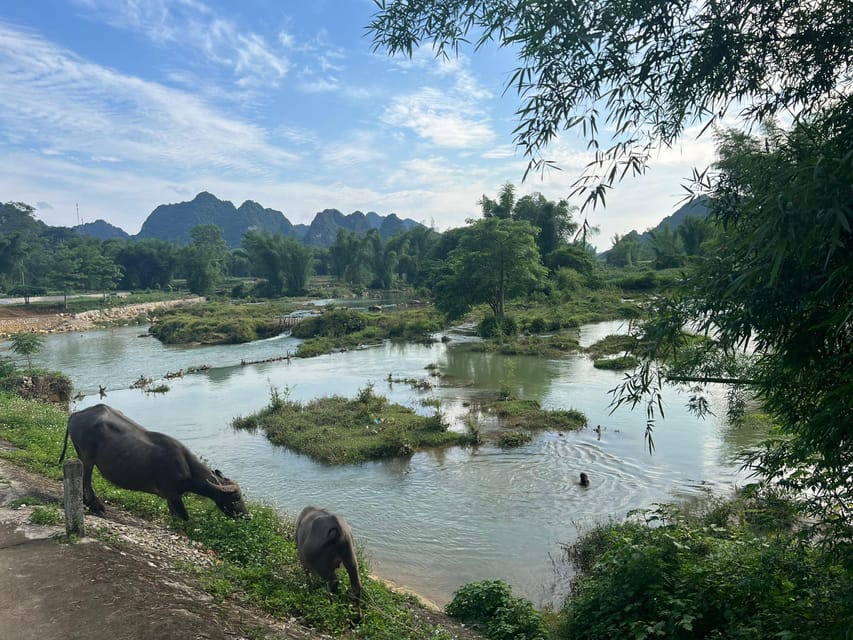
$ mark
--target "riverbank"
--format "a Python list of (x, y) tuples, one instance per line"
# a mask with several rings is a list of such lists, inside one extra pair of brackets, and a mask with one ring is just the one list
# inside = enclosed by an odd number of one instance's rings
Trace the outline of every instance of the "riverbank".
[(138, 303), (89, 310), (77, 313), (66, 313), (32, 307), (12, 306), (0, 306), (0, 338), (8, 337), (12, 333), (27, 331), (39, 333), (51, 333), (97, 329), (107, 324), (126, 323), (138, 319), (139, 323), (151, 323), (155, 318), (155, 311), (195, 305), (204, 301), (203, 297), (189, 297), (180, 299)]
[(61, 543), (64, 524), (33, 524), (34, 514), (57, 509), (62, 497), (62, 483), (25, 470), (0, 457), (0, 637), (19, 640), (113, 640), (174, 637), (236, 640), (254, 638), (301, 640), (328, 638), (299, 624), (296, 620), (277, 620), (232, 598), (218, 602), (202, 586), (198, 575), (187, 571), (186, 567), (204, 568), (213, 565), (216, 559), (186, 537), (112, 508), (107, 518), (85, 516), (86, 537), (74, 544)]
[[(389, 588), (363, 574), (365, 601), (363, 621), (357, 623), (345, 597), (329, 601), (320, 582), (307, 579), (296, 558), (291, 519), (262, 504), (250, 503), (254, 518), (248, 522), (224, 518), (209, 501), (186, 496), (190, 518), (187, 523), (168, 519), (164, 500), (148, 494), (120, 490), (97, 479), (95, 488), (107, 503), (106, 518), (86, 517), (86, 537), (77, 544), (62, 544), (62, 486), (56, 461), (64, 433), (65, 413), (48, 405), (1, 396), (0, 441), (0, 567), (0, 634), (2, 638), (156, 638), (163, 637), (212, 638), (342, 638), (476, 640), (481, 637), (410, 596), (396, 595)], [(31, 635), (18, 635), (17, 628), (35, 629)], [(111, 620), (123, 621), (114, 629)]]

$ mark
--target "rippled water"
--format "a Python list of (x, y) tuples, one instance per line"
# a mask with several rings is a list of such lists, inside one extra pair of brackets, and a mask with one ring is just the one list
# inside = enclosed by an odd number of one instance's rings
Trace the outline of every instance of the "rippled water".
[[(452, 346), (465, 338), (457, 334), (448, 345), (384, 345), (308, 359), (281, 360), (244, 366), (239, 363), (282, 357), (297, 347), (295, 338), (279, 338), (242, 345), (189, 348), (164, 347), (137, 327), (50, 336), (37, 364), (65, 371), (86, 397), (74, 406), (78, 409), (99, 402), (98, 385), (108, 386), (106, 402), (149, 428), (170, 433), (242, 485), (249, 498), (268, 502), (294, 514), (309, 502), (337, 510), (346, 516), (371, 560), (373, 570), (444, 604), (462, 583), (499, 576), (510, 582), (517, 592), (539, 603), (559, 603), (567, 589), (568, 569), (560, 562), (561, 544), (574, 542), (580, 530), (659, 501), (726, 491), (743, 480), (730, 458), (738, 443), (752, 436), (732, 430), (715, 418), (699, 421), (685, 413), (684, 399), (673, 392), (655, 433), (656, 451), (651, 457), (643, 447), (644, 412), (621, 410), (610, 416), (608, 392), (623, 374), (593, 369), (590, 359), (578, 355), (549, 360), (462, 352)], [(444, 414), (461, 430), (469, 398), (507, 384), (519, 397), (539, 400), (547, 408), (580, 408), (602, 432), (589, 428), (579, 432), (537, 434), (528, 445), (508, 451), (489, 446), (421, 452), (408, 458), (338, 467), (324, 466), (291, 451), (274, 447), (261, 435), (233, 431), (231, 418), (256, 411), (268, 403), (271, 387), (300, 401), (335, 393), (349, 396), (371, 382), (378, 393), (427, 413), (420, 400), (439, 397)], [(210, 370), (168, 381), (169, 393), (149, 394), (127, 387), (140, 376), (158, 376), (201, 364)], [(386, 378), (425, 378), (427, 365), (438, 365), (443, 381), (431, 391), (416, 391), (406, 384), (388, 384)], [(587, 344), (624, 328), (620, 323), (603, 323), (582, 329), (581, 342)], [(576, 483), (581, 470), (589, 474), (592, 486), (583, 489)]]

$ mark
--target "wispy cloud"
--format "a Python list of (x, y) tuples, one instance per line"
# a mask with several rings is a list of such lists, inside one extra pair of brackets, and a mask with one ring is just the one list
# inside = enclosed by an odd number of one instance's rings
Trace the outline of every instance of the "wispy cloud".
[(195, 0), (147, 0), (140, 2), (133, 0), (76, 0), (77, 6), (94, 19), (104, 22), (115, 28), (131, 31), (140, 34), (155, 44), (197, 51), (209, 62), (232, 71), (237, 86), (244, 87), (275, 85), (288, 74), (291, 65), (287, 52), (293, 45), (293, 37), (281, 30), (271, 42), (258, 33), (244, 31), (233, 21), (217, 15), (205, 3)]
[(20, 31), (0, 23), (0, 86), (15, 87), (14, 91), (3, 91), (0, 121), (3, 130), (16, 132), (12, 141), (16, 145), (42, 148), (44, 153), (103, 158), (158, 168), (159, 172), (186, 171), (208, 166), (260, 175), (297, 161), (296, 154), (271, 145), (263, 128), (221, 114), (193, 95), (134, 77), (124, 75), (82, 59), (32, 33)]
[(421, 138), (428, 140), (439, 147), (460, 148), (479, 148), (490, 145), (495, 138), (495, 134), (488, 121), (480, 109), (466, 97), (452, 96), (438, 89), (424, 88), (418, 92), (394, 98), (381, 117), (382, 121), (391, 126), (409, 129)]
[(437, 57), (429, 48), (420, 48), (414, 52), (412, 58), (396, 57), (392, 59), (392, 64), (406, 72), (412, 69), (435, 79), (435, 86), (425, 86), (416, 91), (394, 97), (382, 115), (382, 121), (389, 125), (410, 130), (418, 136), (440, 147), (463, 149), (480, 149), (492, 145), (497, 137), (488, 116), (487, 106), (494, 96), (490, 91), (480, 85), (468, 69), (469, 63), (466, 57)]
[(379, 144), (372, 133), (365, 131), (355, 131), (350, 134), (346, 140), (329, 144), (322, 151), (321, 160), (324, 165), (330, 165), (336, 168), (356, 168), (362, 176), (365, 168), (379, 163), (387, 157), (379, 148)]

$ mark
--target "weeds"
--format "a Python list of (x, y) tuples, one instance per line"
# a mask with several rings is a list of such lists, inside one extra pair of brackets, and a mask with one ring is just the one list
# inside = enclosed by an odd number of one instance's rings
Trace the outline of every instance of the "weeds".
[(466, 435), (449, 431), (440, 413), (425, 417), (417, 414), (410, 408), (389, 402), (384, 396), (377, 396), (371, 383), (358, 391), (354, 400), (336, 396), (319, 398), (304, 404), (284, 398), (274, 391), (270, 405), (251, 416), (235, 418), (232, 424), (236, 429), (253, 430), (262, 429), (273, 444), (284, 446), (330, 464), (356, 463), (366, 460), (408, 455), (421, 448), (462, 444), (471, 442)]

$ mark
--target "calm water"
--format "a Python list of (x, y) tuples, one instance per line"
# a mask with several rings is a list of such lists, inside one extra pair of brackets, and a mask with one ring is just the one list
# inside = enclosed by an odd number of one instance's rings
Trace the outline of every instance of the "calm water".
[[(297, 339), (279, 338), (243, 345), (188, 348), (165, 347), (138, 327), (49, 336), (37, 365), (65, 371), (86, 397), (73, 405), (76, 410), (99, 402), (98, 385), (107, 386), (106, 402), (149, 428), (171, 434), (240, 483), (249, 499), (266, 501), (293, 515), (309, 502), (344, 513), (371, 560), (372, 570), (444, 604), (462, 583), (499, 576), (511, 583), (516, 591), (540, 604), (561, 602), (570, 575), (560, 561), (562, 543), (574, 542), (580, 530), (658, 501), (724, 492), (745, 481), (731, 458), (736, 449), (754, 436), (730, 428), (715, 418), (698, 421), (683, 410), (684, 398), (673, 391), (655, 433), (656, 452), (652, 457), (643, 449), (644, 412), (621, 410), (609, 416), (609, 392), (623, 374), (593, 369), (591, 361), (580, 355), (550, 360), (462, 352), (452, 346), (468, 338), (454, 334), (450, 345), (384, 345), (314, 358), (246, 365), (239, 363), (280, 357), (296, 350)], [(417, 453), (409, 458), (333, 468), (268, 443), (264, 436), (233, 431), (231, 418), (254, 412), (267, 404), (272, 387), (298, 401), (335, 393), (350, 396), (370, 382), (377, 392), (426, 414), (422, 399), (437, 397), (454, 428), (463, 429), (467, 398), (508, 384), (519, 397), (539, 400), (545, 408), (580, 408), (602, 432), (540, 433), (526, 446), (508, 451), (489, 446)], [(140, 376), (159, 378), (166, 373), (203, 364), (210, 370), (167, 381), (170, 392), (150, 395), (128, 386)], [(429, 364), (438, 365), (442, 381), (431, 391), (415, 391), (407, 385), (387, 383), (389, 372), (395, 378), (426, 378)], [(580, 334), (583, 345), (625, 328), (619, 322), (585, 326)], [(575, 483), (581, 470), (589, 474), (592, 486), (583, 489)]]

